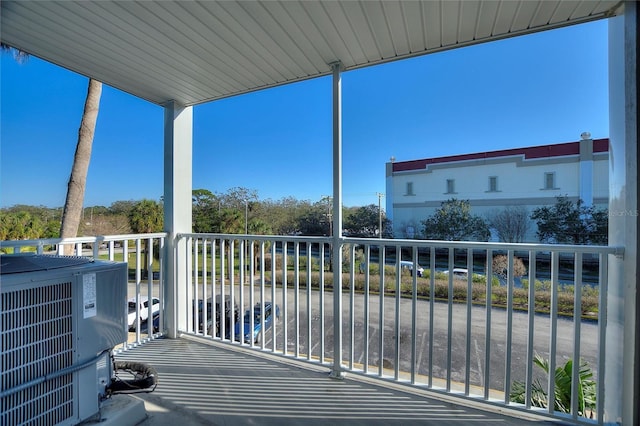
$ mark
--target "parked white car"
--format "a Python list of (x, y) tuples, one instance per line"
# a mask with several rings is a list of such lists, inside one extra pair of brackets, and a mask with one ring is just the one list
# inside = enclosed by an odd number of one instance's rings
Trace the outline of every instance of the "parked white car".
[[(400, 263), (402, 269), (407, 269), (413, 276), (413, 269), (414, 263), (411, 261), (401, 261)], [(416, 269), (417, 271), (417, 276), (422, 278), (424, 270), (423, 267), (418, 264)]]
[[(136, 297), (128, 299), (128, 327), (130, 331), (135, 331), (136, 327), (136, 311), (138, 311), (140, 316), (140, 322), (142, 323), (148, 320), (148, 311), (149, 301), (147, 296), (140, 296), (138, 308), (136, 310)], [(154, 296), (152, 299), (152, 313), (154, 316), (159, 313), (160, 305), (160, 300)]]
[[(453, 271), (453, 277), (456, 279), (467, 279), (467, 278), (469, 274), (468, 270), (464, 268), (454, 268)], [(446, 275), (450, 274), (448, 270), (443, 271), (444, 274)]]

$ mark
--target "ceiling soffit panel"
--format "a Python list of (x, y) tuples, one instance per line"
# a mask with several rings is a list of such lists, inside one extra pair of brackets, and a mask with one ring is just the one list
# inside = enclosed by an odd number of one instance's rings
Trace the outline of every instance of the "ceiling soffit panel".
[(441, 48), (443, 44), (442, 41), (442, 21), (441, 2), (430, 2), (432, 3), (427, 3), (425, 7), (424, 22), (426, 33), (426, 45), (418, 50), (436, 50)]
[(450, 46), (458, 44), (459, 21), (461, 2), (443, 2), (441, 9), (441, 30), (442, 38), (441, 40), (442, 46)]
[(475, 35), (475, 39), (482, 40), (489, 38), (494, 33), (495, 29), (497, 13), (500, 6), (500, 2), (481, 2), (478, 12), (477, 25)]
[(477, 2), (467, 2), (461, 4), (460, 13), (460, 17), (458, 29), (458, 40), (469, 41), (476, 39), (479, 15), (479, 11), (481, 4)]
[(611, 16), (621, 12), (621, 1), (454, 1), (372, 0), (350, 1), (321, 0), (311, 1), (286, 0), (278, 1), (165, 1), (161, 2), (129, 1), (56, 1), (38, 2), (3, 0), (0, 4), (0, 32), (2, 41), (48, 61), (160, 105), (172, 100), (184, 105), (192, 105), (291, 82), (331, 74), (330, 62), (341, 61), (345, 71), (394, 60)]
[(426, 41), (427, 38), (425, 24), (425, 13), (426, 5), (419, 2), (408, 2), (401, 5), (404, 14), (406, 25), (406, 31), (409, 45), (408, 50), (409, 53), (414, 53), (423, 50), (427, 44)]

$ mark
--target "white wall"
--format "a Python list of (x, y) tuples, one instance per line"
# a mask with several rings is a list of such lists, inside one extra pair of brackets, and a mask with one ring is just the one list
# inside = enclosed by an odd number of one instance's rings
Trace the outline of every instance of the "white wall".
[[(578, 155), (530, 160), (523, 160), (522, 156), (502, 157), (484, 160), (475, 160), (433, 164), (423, 170), (400, 172), (393, 174), (388, 173), (387, 209), (392, 211), (395, 238), (412, 238), (406, 231), (408, 226), (413, 227), (417, 232), (421, 231), (420, 222), (432, 215), (442, 202), (452, 198), (469, 200), (474, 214), (485, 217), (489, 212), (509, 206), (524, 206), (531, 212), (537, 207), (554, 205), (558, 196), (580, 197), (580, 166)], [(595, 154), (593, 164), (593, 195), (596, 206), (606, 209), (608, 201), (608, 154)], [(553, 189), (545, 189), (545, 173), (555, 173), (555, 185)], [(537, 241), (535, 224), (532, 224), (526, 240), (530, 242)], [(489, 179), (492, 175), (497, 178), (497, 191), (489, 191)], [(454, 179), (454, 193), (446, 193), (448, 179)], [(413, 195), (407, 195), (407, 182), (412, 182)]]

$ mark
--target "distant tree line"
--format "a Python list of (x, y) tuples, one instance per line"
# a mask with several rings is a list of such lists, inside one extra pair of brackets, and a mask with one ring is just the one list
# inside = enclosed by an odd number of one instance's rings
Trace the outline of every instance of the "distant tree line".
[[(521, 207), (507, 207), (493, 212), (485, 218), (472, 214), (469, 200), (446, 200), (435, 213), (422, 221), (419, 238), (454, 241), (489, 241), (492, 228), (502, 242), (523, 242), (532, 221), (536, 223), (538, 237), (541, 242), (568, 244), (607, 244), (608, 211), (585, 205), (580, 199), (574, 202), (561, 195), (553, 206), (534, 209), (531, 213)], [(193, 232), (237, 234), (332, 236), (332, 217), (333, 209), (331, 197), (324, 197), (316, 202), (288, 197), (277, 200), (260, 200), (256, 191), (237, 186), (220, 195), (205, 189), (197, 189), (192, 192)], [(78, 235), (106, 235), (157, 232), (163, 231), (163, 201), (145, 199), (137, 201), (116, 201), (108, 207), (96, 206), (84, 208)], [(59, 237), (62, 209), (38, 206), (18, 205), (0, 209), (0, 240), (15, 240)], [(358, 207), (343, 207), (343, 235), (370, 238), (380, 236), (380, 222), (382, 222), (382, 237), (392, 238), (392, 223), (375, 204)]]
[[(254, 234), (261, 235), (293, 235), (328, 236), (332, 234), (332, 215), (333, 209), (331, 197), (323, 197), (320, 201), (299, 200), (293, 197), (286, 197), (279, 200), (259, 200), (257, 191), (236, 186), (225, 193), (217, 194), (205, 189), (192, 190), (192, 214), (193, 232), (202, 233)], [(83, 208), (78, 235), (85, 236), (156, 232), (163, 231), (163, 201), (144, 199), (136, 201), (117, 201), (108, 206), (93, 206)], [(62, 208), (53, 208), (42, 206), (16, 205), (0, 209), (0, 240), (21, 240), (59, 237)], [(391, 223), (375, 204), (362, 207), (343, 207), (343, 231), (346, 235), (358, 237), (379, 237), (379, 222), (382, 221), (382, 236), (391, 237)]]
[(435, 213), (423, 221), (421, 237), (427, 239), (458, 241), (489, 241), (492, 228), (503, 242), (523, 242), (532, 221), (537, 225), (537, 236), (541, 242), (563, 244), (583, 244), (606, 245), (608, 237), (608, 210), (586, 205), (580, 198), (575, 203), (566, 196), (558, 196), (554, 205), (536, 208), (530, 213), (522, 206), (509, 206), (491, 213), (485, 218), (471, 214), (471, 206), (468, 200), (451, 199), (442, 203)]

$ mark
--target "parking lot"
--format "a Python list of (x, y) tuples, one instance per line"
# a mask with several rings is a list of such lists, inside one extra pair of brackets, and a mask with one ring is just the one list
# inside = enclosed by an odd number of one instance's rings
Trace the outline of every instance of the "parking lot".
[[(397, 299), (387, 296), (382, 301), (378, 295), (353, 294), (353, 304), (350, 295), (342, 293), (342, 357), (344, 365), (371, 372), (377, 372), (382, 361), (385, 375), (393, 374), (397, 363), (401, 372), (410, 372), (412, 363), (416, 365), (416, 374), (425, 381), (431, 373), (435, 379), (447, 379), (449, 361), (451, 365), (450, 378), (452, 382), (465, 382), (467, 353), (469, 357), (469, 382), (471, 386), (484, 386), (485, 377), (490, 377), (492, 389), (503, 389), (506, 371), (507, 311), (499, 308), (492, 308), (489, 345), (490, 361), (486, 366), (487, 310), (482, 306), (471, 306), (470, 336), (467, 340), (467, 304), (454, 304), (449, 312), (448, 303), (434, 302), (433, 307), (433, 323), (430, 327), (431, 305), (429, 301), (417, 300), (414, 325), (412, 299)], [(281, 287), (276, 290), (274, 298), (270, 287), (265, 287), (265, 301), (275, 300), (281, 311), (280, 316), (275, 322), (276, 348), (282, 351), (286, 325), (287, 352), (305, 357), (309, 354), (314, 359), (331, 360), (334, 353), (333, 293), (312, 291), (307, 295), (306, 289), (301, 289), (297, 298), (293, 289), (288, 289), (285, 296)], [(528, 317), (527, 313), (515, 311), (512, 317), (510, 380), (524, 380), (526, 371)], [(598, 328), (595, 322), (581, 322), (581, 356), (596, 373)], [(573, 357), (573, 319), (558, 318), (557, 323), (557, 362), (562, 363)], [(534, 319), (534, 352), (547, 357), (550, 341), (550, 321), (548, 315), (536, 315)], [(243, 294), (243, 306), (239, 307), (241, 315), (250, 305), (249, 286), (245, 286)], [(272, 329), (265, 336), (265, 347), (273, 348)], [(255, 285), (253, 304), (260, 300), (260, 289)], [(236, 285), (234, 292), (235, 301), (240, 304), (240, 290)], [(380, 302), (384, 304), (381, 333), (380, 320)], [(451, 340), (449, 341), (449, 316), (451, 316)], [(136, 285), (130, 285), (130, 296)], [(206, 294), (212, 294), (210, 285)], [(353, 317), (353, 332), (350, 324)], [(225, 293), (230, 294), (227, 286)], [(412, 332), (415, 326), (415, 338)]]

